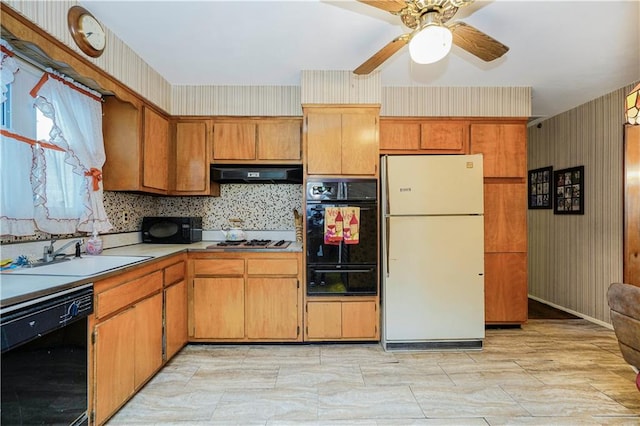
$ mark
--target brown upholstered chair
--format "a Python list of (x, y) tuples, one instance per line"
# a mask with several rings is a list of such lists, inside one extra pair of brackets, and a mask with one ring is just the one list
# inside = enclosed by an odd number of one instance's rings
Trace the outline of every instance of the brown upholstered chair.
[(617, 283), (612, 283), (608, 290), (608, 303), (611, 310), (611, 319), (621, 352), (625, 361), (632, 367), (637, 374), (636, 379), (636, 385), (640, 391), (640, 287), (629, 284)]

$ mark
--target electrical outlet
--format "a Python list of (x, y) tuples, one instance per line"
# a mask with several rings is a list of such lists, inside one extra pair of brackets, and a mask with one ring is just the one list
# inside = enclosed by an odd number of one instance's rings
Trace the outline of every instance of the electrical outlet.
[(128, 223), (130, 218), (130, 213), (128, 212), (123, 212), (122, 211), (121, 216), (122, 214), (121, 219), (123, 223)]

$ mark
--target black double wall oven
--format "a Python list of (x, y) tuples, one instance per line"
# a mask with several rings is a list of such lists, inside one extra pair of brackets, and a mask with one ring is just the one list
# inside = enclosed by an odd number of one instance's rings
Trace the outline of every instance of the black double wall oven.
[(378, 255), (378, 224), (377, 181), (368, 179), (342, 179), (338, 180), (313, 180), (306, 183), (306, 230), (307, 296), (362, 296), (377, 295), (378, 285), (377, 259)]

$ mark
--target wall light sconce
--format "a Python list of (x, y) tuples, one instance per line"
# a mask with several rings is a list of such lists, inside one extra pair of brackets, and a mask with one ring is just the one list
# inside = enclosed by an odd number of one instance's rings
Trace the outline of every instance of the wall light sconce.
[(640, 83), (632, 89), (632, 90), (627, 96), (625, 100), (625, 114), (626, 120), (629, 124), (636, 125), (640, 125)]

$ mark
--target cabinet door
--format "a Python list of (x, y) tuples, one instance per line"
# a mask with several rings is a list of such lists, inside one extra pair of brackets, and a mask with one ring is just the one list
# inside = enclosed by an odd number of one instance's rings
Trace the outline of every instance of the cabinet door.
[(344, 113), (342, 116), (341, 174), (350, 175), (375, 175), (377, 172), (377, 167), (379, 155), (378, 137), (377, 114), (371, 113)]
[(135, 387), (138, 388), (161, 367), (163, 361), (162, 354), (162, 342), (163, 338), (162, 321), (162, 312), (163, 306), (162, 293), (159, 293), (138, 303), (134, 308), (135, 316)]
[(418, 150), (420, 147), (421, 131), (421, 127), (420, 123), (412, 122), (384, 120), (380, 119), (380, 127), (379, 148), (381, 151), (386, 150)]
[(135, 310), (131, 308), (112, 318), (97, 325), (95, 329), (94, 365), (95, 399), (95, 424), (100, 424), (125, 402), (135, 390), (134, 378), (135, 365), (134, 361), (135, 335)]
[(141, 136), (140, 132), (141, 118), (140, 110), (137, 106), (119, 100), (113, 96), (106, 96), (103, 105), (103, 134), (106, 159), (103, 168), (103, 178), (104, 190), (118, 191), (123, 190), (139, 190), (142, 160), (142, 151), (140, 146)]
[(187, 320), (187, 290), (186, 281), (183, 280), (169, 287), (165, 291), (165, 319), (166, 359), (168, 360), (176, 354), (188, 341)]
[(296, 340), (298, 336), (298, 281), (294, 278), (286, 278), (256, 277), (247, 279), (246, 309), (247, 337), (254, 339), (271, 339)]
[(205, 122), (177, 122), (176, 127), (175, 156), (175, 191), (180, 192), (200, 192), (204, 194), (208, 193), (209, 175), (209, 163), (207, 155), (207, 126)]
[(307, 120), (307, 174), (341, 174), (342, 168), (341, 149), (342, 151), (342, 116), (338, 113), (309, 113), (306, 118)]
[(193, 292), (194, 338), (243, 338), (245, 333), (244, 324), (245, 309), (244, 304), (244, 280), (241, 276), (237, 278), (195, 278)]
[(458, 153), (463, 154), (467, 152), (469, 137), (469, 124), (458, 122), (427, 122), (421, 124), (421, 149), (444, 153)]
[(258, 153), (257, 158), (260, 160), (301, 160), (301, 125), (300, 121), (286, 120), (288, 121), (268, 122), (262, 122), (258, 124), (257, 147)]
[(527, 252), (527, 218), (526, 183), (492, 183), (484, 185), (484, 200), (485, 212), (484, 216), (485, 232), (485, 252)]
[(254, 160), (256, 157), (256, 124), (252, 122), (238, 122), (236, 123), (215, 123), (213, 131), (213, 160)]
[(378, 333), (378, 314), (376, 302), (372, 301), (361, 301), (357, 302), (342, 302), (342, 337), (346, 339), (353, 338), (369, 338), (373, 339), (377, 338)]
[(337, 339), (342, 337), (342, 308), (340, 302), (307, 302), (306, 329), (306, 337), (311, 340), (316, 339)]
[(625, 204), (624, 213), (624, 282), (635, 285), (640, 286), (640, 220), (637, 219), (640, 217), (640, 126), (625, 125), (625, 152), (624, 157), (625, 179), (624, 183), (625, 185), (624, 200)]
[(485, 322), (490, 323), (525, 323), (528, 315), (527, 276), (527, 253), (487, 253), (485, 257)]
[(143, 118), (144, 123), (143, 152), (143, 186), (146, 187), (159, 190), (168, 190), (168, 165), (169, 143), (169, 127), (168, 120), (151, 109), (144, 107), (143, 109), (144, 113)]
[(526, 177), (526, 162), (527, 158), (526, 143), (526, 124), (471, 124), (471, 131), (470, 154), (482, 153), (484, 158), (484, 177)]

